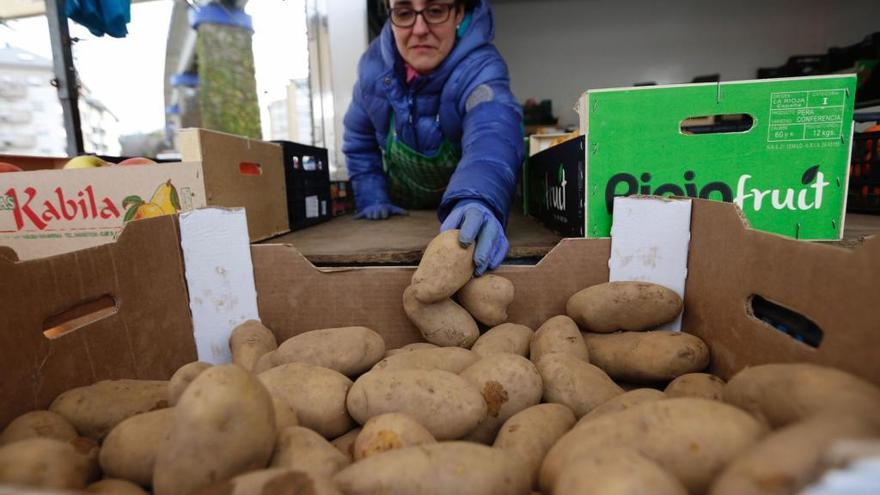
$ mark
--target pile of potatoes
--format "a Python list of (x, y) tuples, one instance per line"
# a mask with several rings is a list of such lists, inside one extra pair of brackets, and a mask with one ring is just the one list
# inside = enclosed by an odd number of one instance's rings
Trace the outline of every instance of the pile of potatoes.
[(46, 410), (29, 412), (10, 423), (0, 435), (0, 483), (122, 494), (346, 494), (555, 494), (794, 494), (819, 476), (822, 453), (836, 440), (880, 437), (880, 388), (837, 369), (807, 364), (770, 364), (745, 369), (726, 382), (708, 373), (709, 349), (697, 336), (653, 329), (678, 317), (683, 303), (675, 291), (641, 282), (614, 282), (586, 288), (569, 297), (565, 314), (552, 317), (535, 330), (505, 320), (515, 292), (511, 281), (491, 274), (473, 280), (472, 247), (462, 249), (453, 230), (432, 241), (402, 298), (405, 312), (427, 341), (389, 350), (378, 332), (359, 326), (308, 331), (278, 344), (273, 333), (255, 320), (236, 327), (230, 339), (233, 364), (214, 366), (196, 361), (183, 366), (167, 381), (125, 380), (104, 381), (64, 392)]

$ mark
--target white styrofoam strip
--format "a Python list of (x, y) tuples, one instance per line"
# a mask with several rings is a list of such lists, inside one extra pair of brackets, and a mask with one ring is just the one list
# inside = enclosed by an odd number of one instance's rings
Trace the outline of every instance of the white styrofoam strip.
[(241, 323), (250, 319), (259, 319), (245, 209), (206, 208), (180, 213), (180, 234), (194, 330), (194, 336), (199, 360), (213, 364), (231, 363), (231, 354), (228, 343), (232, 330)]
[[(662, 285), (676, 291), (683, 299), (687, 274), (687, 261), (690, 237), (691, 200), (671, 200), (641, 197), (616, 197), (614, 203), (611, 252), (609, 260), (610, 281), (643, 281)], [(681, 314), (677, 319), (658, 329), (679, 331), (681, 327)]]

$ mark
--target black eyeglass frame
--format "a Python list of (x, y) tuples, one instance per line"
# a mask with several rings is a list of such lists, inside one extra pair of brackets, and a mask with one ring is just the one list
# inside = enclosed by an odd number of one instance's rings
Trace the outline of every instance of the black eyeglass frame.
[[(458, 6), (457, 3), (440, 3), (430, 5), (423, 9), (418, 10), (408, 7), (401, 7), (405, 9), (410, 10), (414, 13), (412, 22), (409, 24), (399, 24), (394, 21), (394, 7), (390, 7), (388, 18), (393, 25), (400, 28), (410, 28), (415, 25), (420, 14), (427, 25), (439, 25), (449, 21), (453, 11), (457, 10)], [(430, 21), (424, 13), (427, 10), (433, 7), (437, 7), (442, 6), (447, 9), (444, 19), (439, 21)]]

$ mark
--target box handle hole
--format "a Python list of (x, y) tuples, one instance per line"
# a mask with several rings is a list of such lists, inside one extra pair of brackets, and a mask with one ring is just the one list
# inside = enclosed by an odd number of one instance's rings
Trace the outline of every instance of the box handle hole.
[(695, 116), (684, 119), (680, 124), (680, 132), (685, 135), (714, 134), (745, 133), (751, 130), (754, 126), (754, 119), (751, 115), (742, 113), (736, 114), (719, 114), (707, 116)]
[(239, 166), (239, 170), (241, 175), (250, 176), (262, 176), (262, 169), (260, 164), (252, 162), (240, 162)]
[(105, 295), (97, 299), (77, 305), (57, 315), (47, 318), (43, 325), (43, 334), (47, 339), (54, 340), (96, 322), (104, 319), (117, 313), (118, 309), (115, 299), (109, 295)]
[(753, 294), (749, 299), (748, 304), (751, 314), (773, 329), (784, 333), (797, 341), (815, 348), (820, 346), (824, 333), (818, 325), (805, 316), (799, 313), (767, 299), (759, 295)]

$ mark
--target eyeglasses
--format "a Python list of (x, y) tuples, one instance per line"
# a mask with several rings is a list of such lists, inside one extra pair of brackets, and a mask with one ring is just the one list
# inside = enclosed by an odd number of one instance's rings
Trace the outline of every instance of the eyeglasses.
[(421, 10), (416, 10), (410, 7), (392, 7), (391, 12), (390, 19), (393, 25), (404, 28), (408, 28), (414, 26), (419, 15), (421, 15), (427, 24), (435, 25), (444, 23), (449, 20), (451, 12), (455, 9), (455, 4), (432, 4)]

